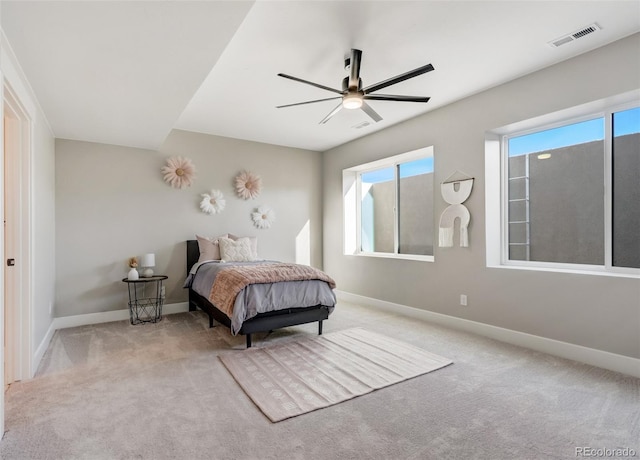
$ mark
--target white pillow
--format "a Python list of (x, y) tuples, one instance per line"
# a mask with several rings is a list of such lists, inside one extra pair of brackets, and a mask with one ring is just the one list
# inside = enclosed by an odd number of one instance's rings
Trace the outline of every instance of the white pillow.
[(212, 238), (203, 237), (199, 235), (195, 235), (198, 242), (200, 255), (198, 260), (198, 264), (199, 263), (210, 260), (220, 260), (221, 256), (219, 248), (219, 238), (227, 238), (228, 234), (225, 234), (220, 236)]
[(251, 248), (252, 252), (253, 260), (257, 260), (258, 258), (257, 245), (257, 237), (240, 237), (233, 234), (228, 234), (228, 238), (232, 240), (237, 240), (241, 238), (247, 238), (250, 240), (251, 244)]
[(220, 252), (222, 260), (226, 262), (242, 262), (255, 260), (252, 249), (252, 244), (250, 239), (245, 237), (246, 238), (238, 238), (236, 241), (229, 238), (219, 238), (218, 243), (219, 241)]

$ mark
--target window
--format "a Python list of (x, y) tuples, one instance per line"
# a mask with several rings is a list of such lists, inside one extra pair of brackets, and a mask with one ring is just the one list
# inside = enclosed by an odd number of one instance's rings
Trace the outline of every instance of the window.
[(433, 174), (434, 168), (433, 149), (429, 147), (358, 166), (343, 171), (345, 215), (345, 253), (352, 254), (386, 256), (427, 260), (433, 260)]
[(611, 271), (621, 271), (640, 268), (640, 143), (640, 105), (603, 109), (591, 114), (583, 113), (580, 118), (508, 133), (501, 136), (503, 171), (503, 263), (517, 265), (542, 264), (546, 266), (561, 264), (567, 267)]

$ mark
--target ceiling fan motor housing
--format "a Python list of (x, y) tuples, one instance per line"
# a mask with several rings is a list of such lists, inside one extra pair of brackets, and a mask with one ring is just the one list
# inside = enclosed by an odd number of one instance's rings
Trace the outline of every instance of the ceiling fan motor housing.
[(349, 77), (345, 77), (342, 81), (342, 89), (343, 91), (356, 92), (361, 92), (362, 88), (362, 79), (358, 77), (358, 87), (356, 88), (349, 88)]

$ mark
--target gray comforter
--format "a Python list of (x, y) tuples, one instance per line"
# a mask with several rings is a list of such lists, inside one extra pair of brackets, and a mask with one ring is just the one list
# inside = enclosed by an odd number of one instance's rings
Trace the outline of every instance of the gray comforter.
[[(292, 308), (298, 308), (322, 305), (329, 307), (329, 314), (333, 311), (336, 301), (334, 292), (326, 282), (317, 280), (308, 280), (304, 281), (291, 281), (261, 284), (251, 284), (244, 288), (236, 297), (231, 322), (231, 331), (235, 336), (242, 326), (243, 322), (261, 313)], [(189, 287), (208, 300), (214, 280), (219, 271), (232, 266), (273, 262), (271, 261), (243, 262), (224, 263), (217, 261), (210, 261), (194, 265), (184, 283), (184, 287)]]

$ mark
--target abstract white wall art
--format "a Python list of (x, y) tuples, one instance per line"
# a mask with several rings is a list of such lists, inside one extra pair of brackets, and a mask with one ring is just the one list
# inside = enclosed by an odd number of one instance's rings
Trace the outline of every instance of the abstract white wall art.
[(236, 176), (234, 180), (236, 192), (239, 197), (247, 201), (250, 198), (255, 199), (260, 194), (262, 183), (260, 176), (246, 171), (242, 171)]
[(220, 213), (224, 210), (226, 203), (224, 196), (221, 191), (217, 190), (211, 190), (210, 193), (205, 193), (201, 195), (202, 199), (200, 203), (200, 208), (203, 212), (211, 215), (215, 214)]
[(266, 206), (258, 206), (252, 214), (252, 219), (256, 227), (260, 229), (266, 229), (270, 228), (272, 224), (275, 220), (275, 212), (270, 208)]
[[(472, 191), (474, 179), (466, 174), (457, 171), (441, 184), (441, 193), (443, 198), (449, 205), (443, 212), (440, 218), (439, 229), (439, 247), (453, 247), (454, 228), (456, 219), (459, 219), (460, 225), (460, 247), (469, 247), (468, 226), (471, 218), (469, 210), (462, 203), (468, 199)], [(452, 178), (457, 174), (462, 174), (464, 178), (458, 180)]]
[(181, 189), (191, 186), (192, 183), (195, 178), (195, 167), (190, 159), (179, 156), (167, 159), (166, 164), (161, 170), (164, 176), (164, 180), (173, 187)]

